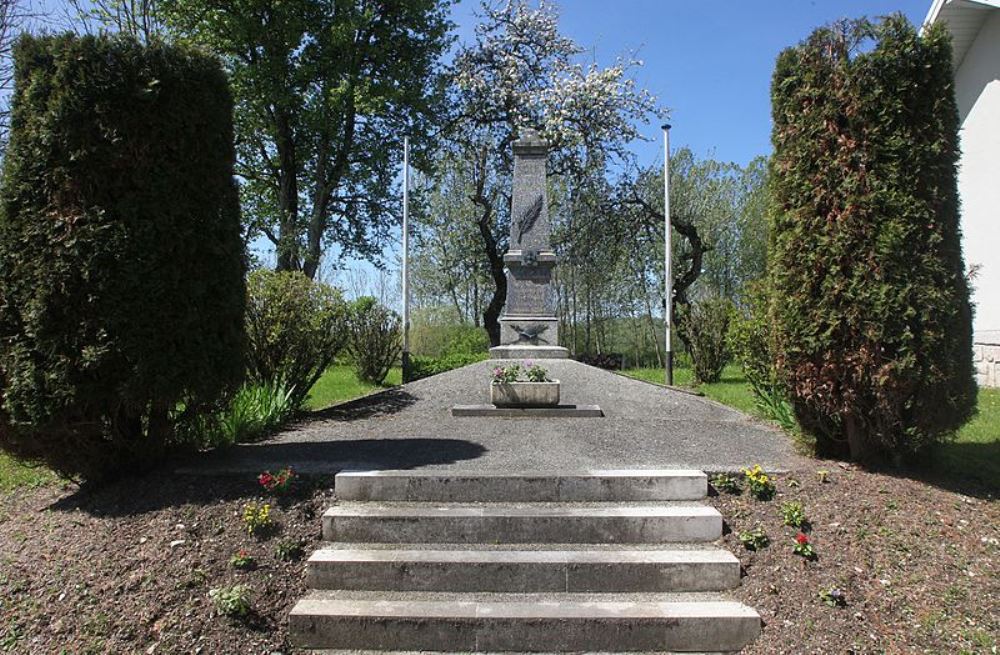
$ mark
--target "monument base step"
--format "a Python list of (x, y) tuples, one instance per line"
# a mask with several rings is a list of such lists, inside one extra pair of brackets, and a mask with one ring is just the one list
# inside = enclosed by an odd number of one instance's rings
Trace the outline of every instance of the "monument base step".
[(490, 404), (483, 404), (479, 405), (457, 405), (452, 407), (452, 416), (459, 417), (497, 417), (528, 418), (557, 417), (570, 418), (589, 417), (604, 417), (603, 410), (597, 405), (578, 405), (568, 404), (543, 407), (500, 407)]
[(532, 360), (547, 359), (568, 359), (570, 356), (569, 350), (562, 347), (550, 346), (512, 345), (503, 345), (490, 348), (490, 354), (492, 359), (528, 359)]

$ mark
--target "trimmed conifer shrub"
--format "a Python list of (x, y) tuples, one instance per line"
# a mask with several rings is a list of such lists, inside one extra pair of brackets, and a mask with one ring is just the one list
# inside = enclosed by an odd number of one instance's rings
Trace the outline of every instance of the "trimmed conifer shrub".
[(161, 45), (145, 46), (125, 38), (62, 36), (22, 37), (16, 45), (11, 137), (4, 164), (0, 225), (0, 446), (20, 458), (42, 462), (65, 476), (92, 480), (150, 465), (179, 440), (179, 425), (209, 411), (241, 381), (244, 365), (244, 259), (234, 165), (232, 102), (226, 77), (216, 60), (183, 48)]
[(858, 20), (820, 29), (804, 42), (779, 54), (772, 84), (774, 153), (771, 164), (772, 225), (769, 270), (770, 317), (773, 323), (776, 363), (801, 425), (816, 435), (820, 453), (869, 459), (906, 454), (945, 437), (964, 423), (974, 410), (976, 392), (971, 361), (971, 308), (960, 243), (956, 170), (959, 122), (953, 91), (950, 38), (940, 25), (930, 27), (921, 37), (901, 14), (875, 22)]

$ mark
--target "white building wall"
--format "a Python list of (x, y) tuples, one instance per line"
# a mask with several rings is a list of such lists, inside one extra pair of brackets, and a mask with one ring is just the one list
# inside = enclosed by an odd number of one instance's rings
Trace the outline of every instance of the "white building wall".
[(979, 265), (978, 277), (973, 281), (973, 301), (975, 305), (974, 331), (979, 334), (1000, 330), (1000, 10), (993, 10), (955, 73), (956, 97), (962, 123), (961, 140), (962, 154), (958, 182), (962, 205), (963, 248), (966, 265)]

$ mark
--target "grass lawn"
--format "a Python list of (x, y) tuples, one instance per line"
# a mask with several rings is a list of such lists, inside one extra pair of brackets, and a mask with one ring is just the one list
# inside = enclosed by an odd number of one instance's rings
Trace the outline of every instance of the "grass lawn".
[[(716, 383), (698, 385), (698, 390), (702, 392), (708, 397), (716, 401), (733, 407), (747, 413), (755, 414), (755, 405), (753, 396), (746, 382), (741, 369), (738, 365), (730, 364), (724, 369), (721, 380)], [(664, 370), (657, 368), (640, 368), (621, 371), (625, 375), (646, 381), (663, 384), (665, 379)], [(674, 369), (674, 380), (675, 386), (693, 386), (693, 370), (686, 368)]]
[(978, 414), (968, 423), (959, 430), (955, 440), (941, 445), (933, 455), (933, 469), (944, 474), (965, 477), (976, 478), (994, 487), (1000, 488), (1000, 389), (980, 389), (978, 395)]
[(33, 467), (22, 464), (11, 458), (6, 454), (0, 451), (0, 493), (5, 493), (18, 488), (31, 488), (43, 486), (58, 479), (51, 471), (43, 467)]
[[(305, 403), (305, 408), (309, 410), (318, 410), (339, 402), (350, 400), (386, 387), (401, 384), (401, 369), (397, 367), (391, 369), (383, 387), (360, 382), (356, 377), (351, 366), (339, 365), (330, 368), (313, 387)], [(44, 467), (32, 467), (19, 463), (0, 451), (0, 493), (5, 493), (20, 488), (32, 488), (42, 486), (58, 480), (57, 476)]]
[(348, 365), (335, 365), (326, 371), (313, 387), (305, 402), (305, 408), (311, 410), (319, 410), (336, 403), (353, 399), (384, 388), (401, 384), (401, 369), (397, 367), (392, 368), (382, 386), (373, 385), (359, 381), (355, 375), (353, 367)]
[[(988, 485), (1000, 488), (1000, 389), (980, 389), (978, 397), (978, 414), (958, 432), (954, 440), (940, 445), (932, 454), (923, 468), (943, 476), (963, 479), (975, 478)], [(724, 371), (720, 382), (696, 386), (705, 396), (751, 415), (759, 416), (755, 406), (753, 395), (739, 366), (730, 364)], [(662, 384), (664, 380), (664, 370), (656, 368), (641, 368), (622, 371), (625, 375), (646, 381)], [(676, 386), (693, 386), (693, 372), (689, 369), (674, 369), (674, 379)]]

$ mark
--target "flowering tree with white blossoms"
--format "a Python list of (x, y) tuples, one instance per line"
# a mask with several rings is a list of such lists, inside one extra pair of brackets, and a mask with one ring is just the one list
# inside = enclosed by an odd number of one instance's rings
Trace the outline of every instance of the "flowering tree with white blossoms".
[(577, 175), (587, 168), (629, 158), (628, 143), (641, 137), (639, 126), (665, 114), (651, 93), (638, 87), (630, 74), (642, 62), (624, 58), (607, 68), (579, 63), (583, 49), (559, 33), (555, 9), (543, 2), (534, 10), (523, 0), (510, 0), (501, 5), (483, 2), (481, 24), (477, 27), (474, 43), (460, 50), (454, 62), (453, 113), (445, 130), (448, 146), (468, 168), (471, 201), (476, 207), (476, 225), (496, 289), (483, 314), (484, 324), (493, 344), (499, 344), (500, 329), (498, 319), (506, 300), (507, 288), (502, 257), (508, 246), (510, 195), (513, 161), (511, 146), (523, 128), (535, 128), (550, 145), (549, 170), (550, 175)]

